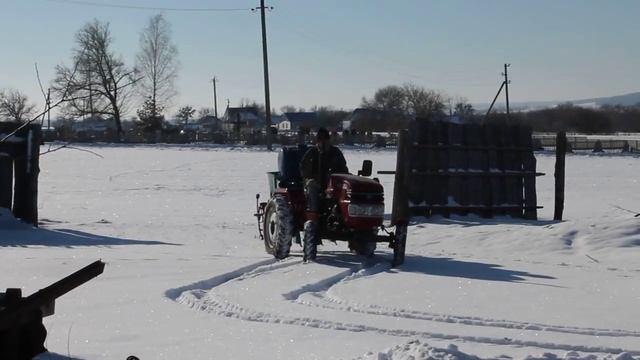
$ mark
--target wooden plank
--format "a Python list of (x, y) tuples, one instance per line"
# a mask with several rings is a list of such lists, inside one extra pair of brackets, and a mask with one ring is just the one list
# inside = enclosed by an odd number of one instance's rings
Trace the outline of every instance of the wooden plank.
[[(499, 129), (497, 125), (493, 124), (488, 124), (484, 126), (484, 136), (485, 144), (490, 148), (487, 152), (488, 172), (500, 170), (500, 159), (499, 154), (502, 153), (494, 149), (498, 149), (500, 144), (499, 137)], [(504, 202), (503, 196), (504, 194), (501, 187), (502, 180), (497, 177), (491, 177), (489, 180), (488, 200), (487, 198), (484, 205), (491, 206), (501, 204)], [(491, 217), (496, 214), (492, 211), (488, 211), (485, 216)]]
[[(470, 172), (476, 173), (480, 172), (485, 173), (489, 173), (488, 162), (488, 155), (486, 150), (481, 149), (484, 138), (482, 128), (477, 124), (467, 124), (465, 127), (465, 144), (474, 149), (468, 152), (468, 159), (469, 163), (468, 170)], [(480, 176), (472, 176), (468, 178), (466, 186), (469, 199), (469, 204), (474, 205), (485, 205), (490, 195), (489, 178)], [(479, 214), (483, 216), (489, 216), (489, 214)]]
[(507, 177), (533, 177), (542, 176), (546, 173), (531, 171), (514, 170), (498, 171), (485, 171), (481, 170), (475, 171), (471, 168), (470, 170), (456, 171), (412, 171), (413, 174), (420, 176), (453, 177), (490, 177), (494, 177), (498, 178)]
[[(448, 201), (449, 187), (448, 179), (440, 177), (441, 178), (434, 178), (432, 182), (434, 185), (433, 189), (434, 193), (433, 202), (435, 204), (447, 205)], [(447, 144), (448, 140), (448, 127), (446, 123), (442, 122), (436, 122), (435, 125), (437, 137), (436, 144)], [(447, 150), (435, 150), (436, 156), (437, 154), (435, 169), (449, 169), (449, 154)], [(445, 211), (438, 214), (448, 217), (450, 212)]]
[[(524, 203), (525, 207), (524, 212), (524, 219), (537, 220), (537, 204), (536, 181), (535, 177), (525, 176), (523, 180), (524, 188)], [(536, 172), (536, 159), (532, 151), (530, 152), (525, 152), (521, 153), (524, 172)], [(520, 126), (520, 145), (526, 146), (532, 143), (532, 129), (528, 126)]]
[(446, 209), (453, 210), (451, 209), (480, 210), (494, 209), (505, 210), (517, 210), (525, 208), (526, 209), (540, 209), (544, 207), (540, 206), (535, 206), (531, 207), (515, 205), (505, 205), (483, 206), (485, 205), (476, 206), (466, 205), (468, 206), (448, 205), (426, 205), (422, 206), (410, 206), (409, 209), (413, 211), (413, 210), (436, 209)]
[[(410, 172), (407, 176), (408, 190), (408, 198), (410, 203), (415, 204), (423, 204), (425, 200), (424, 190), (427, 186), (421, 182), (425, 179), (421, 179), (417, 176), (413, 176)], [(427, 141), (428, 131), (427, 127), (429, 122), (424, 119), (420, 119), (410, 123), (408, 135), (406, 142), (411, 142), (415, 141), (423, 143)], [(428, 150), (422, 149), (417, 149), (413, 151), (409, 151), (407, 146), (406, 154), (409, 168), (416, 169), (423, 171), (427, 169), (427, 154)]]
[[(505, 204), (523, 206), (523, 194), (522, 179), (519, 177), (508, 176), (510, 177), (503, 177), (505, 189), (504, 187), (506, 201)], [(511, 152), (503, 152), (503, 170), (506, 172), (517, 172), (522, 171), (522, 163), (517, 153)], [(507, 146), (518, 146), (518, 129), (517, 125), (506, 124), (502, 129), (501, 134), (503, 143)], [(507, 214), (514, 217), (522, 217), (523, 215), (522, 211), (511, 210), (507, 212)]]
[[(447, 178), (448, 180), (448, 193), (447, 204), (452, 205), (467, 205), (464, 201), (463, 196), (464, 182), (463, 177), (451, 176)], [(466, 151), (458, 150), (455, 146), (449, 146), (445, 151), (449, 153), (448, 165), (445, 171), (454, 172), (462, 172), (467, 170)], [(448, 129), (447, 134), (447, 145), (462, 145), (463, 135), (463, 128), (461, 124), (447, 123), (446, 125)], [(466, 215), (466, 212), (458, 211), (458, 215)]]
[[(461, 145), (443, 144), (429, 145), (418, 143), (413, 143), (410, 147), (418, 149), (422, 148), (433, 149), (446, 149), (465, 150), (470, 151), (485, 150), (508, 151), (521, 151), (525, 152), (529, 151), (533, 151), (537, 150), (533, 147), (518, 147), (514, 146), (506, 147), (493, 146), (483, 145)], [(473, 123), (468, 125), (474, 125)]]
[[(432, 204), (438, 201), (440, 183), (438, 183), (439, 179), (435, 179), (428, 177), (424, 182), (423, 189), (424, 199), (426, 204)], [(438, 143), (439, 135), (439, 128), (430, 120), (427, 124), (427, 135), (425, 144), (429, 145)], [(426, 171), (432, 171), (438, 169), (438, 160), (439, 154), (431, 149), (426, 149), (426, 165), (427, 163)], [(429, 216), (432, 214), (428, 213), (424, 216)]]
[[(524, 177), (516, 177), (514, 183), (512, 190), (515, 198), (517, 205), (524, 206)], [(513, 157), (514, 167), (518, 168), (521, 172), (523, 169), (523, 152), (510, 152)], [(520, 133), (522, 125), (518, 124), (512, 126), (511, 132), (513, 137), (514, 142), (518, 147), (523, 144), (520, 143), (521, 139)], [(524, 218), (524, 209), (522, 209), (513, 215), (520, 218)]]

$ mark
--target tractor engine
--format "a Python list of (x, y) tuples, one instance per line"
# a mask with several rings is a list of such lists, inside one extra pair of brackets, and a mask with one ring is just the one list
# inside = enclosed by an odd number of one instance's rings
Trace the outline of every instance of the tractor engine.
[(346, 174), (332, 174), (327, 189), (327, 195), (335, 201), (330, 210), (327, 220), (327, 225), (337, 227), (344, 226), (357, 231), (364, 230), (371, 230), (381, 226), (384, 218), (384, 195), (382, 185), (377, 181), (365, 177)]

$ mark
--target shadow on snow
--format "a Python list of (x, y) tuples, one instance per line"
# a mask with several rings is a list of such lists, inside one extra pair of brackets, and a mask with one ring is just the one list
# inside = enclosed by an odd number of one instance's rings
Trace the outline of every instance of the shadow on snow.
[(179, 244), (156, 241), (137, 240), (105, 236), (69, 229), (60, 229), (52, 230), (39, 228), (27, 227), (29, 228), (4, 230), (0, 227), (0, 247), (16, 247), (39, 246), (62, 247), (70, 248), (84, 246), (107, 246), (142, 245), (182, 245)]
[[(429, 257), (413, 254), (406, 254), (405, 263), (397, 268), (390, 268), (391, 257), (378, 253), (373, 259), (367, 259), (344, 251), (319, 251), (316, 263), (343, 268), (352, 268), (360, 266), (371, 269), (371, 272), (410, 273), (439, 276), (462, 278), (477, 280), (508, 282), (526, 282), (530, 284), (535, 284), (528, 282), (532, 279), (553, 280), (557, 278), (551, 276), (504, 268), (503, 265), (470, 261), (464, 261), (446, 257)], [(382, 261), (390, 263), (388, 267), (374, 269), (372, 266)], [(550, 284), (536, 284), (540, 285), (555, 286)]]

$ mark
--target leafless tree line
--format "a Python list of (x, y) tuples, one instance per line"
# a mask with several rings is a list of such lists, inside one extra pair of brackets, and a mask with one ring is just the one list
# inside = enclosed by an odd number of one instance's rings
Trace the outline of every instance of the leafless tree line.
[[(163, 117), (162, 112), (176, 94), (174, 85), (178, 70), (177, 49), (171, 40), (170, 24), (160, 14), (150, 18), (149, 23), (140, 33), (140, 48), (136, 58), (135, 66), (126, 65), (122, 57), (113, 50), (113, 38), (109, 24), (96, 19), (84, 25), (75, 35), (75, 46), (71, 52), (72, 66), (61, 64), (55, 67), (55, 76), (51, 83), (52, 96), (60, 100), (55, 102), (55, 107), (60, 106), (63, 115), (71, 117), (96, 117), (112, 119), (115, 123), (118, 134), (122, 134), (122, 119), (132, 106), (136, 97), (143, 106), (138, 112), (141, 122), (154, 121)], [(22, 123), (35, 121), (35, 106), (23, 93), (14, 89), (0, 90), (0, 120), (6, 120)], [(53, 101), (46, 96), (46, 111), (51, 110)]]

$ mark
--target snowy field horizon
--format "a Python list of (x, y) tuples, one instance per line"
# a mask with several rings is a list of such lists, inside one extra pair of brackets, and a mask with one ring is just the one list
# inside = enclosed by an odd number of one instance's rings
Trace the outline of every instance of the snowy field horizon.
[[(639, 154), (581, 153), (567, 155), (565, 221), (553, 221), (554, 153), (536, 152), (538, 170), (548, 175), (537, 178), (539, 221), (527, 221), (505, 217), (484, 219), (470, 215), (414, 219), (409, 228), (406, 263), (396, 269), (390, 268), (391, 250), (380, 244), (373, 260), (350, 254), (345, 243), (323, 242), (316, 263), (303, 264), (301, 248), (294, 244), (290, 258), (278, 262), (265, 253), (254, 218), (256, 192), (268, 196), (266, 172), (277, 168), (277, 153), (258, 148), (219, 146), (124, 145), (97, 144), (53, 151), (40, 158), (39, 229), (17, 222), (8, 211), (0, 211), (1, 287), (21, 287), (24, 294), (32, 293), (100, 258), (107, 263), (104, 274), (57, 300), (54, 316), (46, 318), (48, 353), (40, 359), (124, 359), (131, 354), (144, 359), (510, 359), (640, 359), (640, 219), (632, 214), (640, 211)], [(374, 161), (374, 171), (395, 169), (395, 150), (343, 149), (351, 170), (357, 169), (365, 158)], [(386, 193), (386, 214), (391, 212), (393, 176), (379, 176)]]

